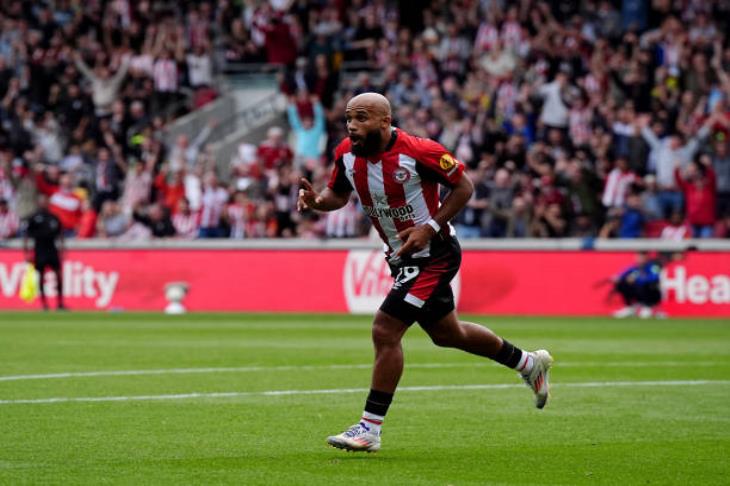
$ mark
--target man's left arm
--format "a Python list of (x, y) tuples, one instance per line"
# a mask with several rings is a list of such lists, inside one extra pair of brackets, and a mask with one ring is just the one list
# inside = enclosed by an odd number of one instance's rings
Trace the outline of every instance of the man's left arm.
[(427, 246), (430, 241), (438, 232), (442, 228), (462, 210), (470, 199), (474, 190), (474, 186), (468, 175), (462, 173), (457, 183), (452, 188), (450, 193), (444, 200), (438, 211), (428, 223), (420, 226), (411, 227), (399, 233), (399, 238), (405, 242), (404, 244), (396, 254), (397, 257), (421, 250)]

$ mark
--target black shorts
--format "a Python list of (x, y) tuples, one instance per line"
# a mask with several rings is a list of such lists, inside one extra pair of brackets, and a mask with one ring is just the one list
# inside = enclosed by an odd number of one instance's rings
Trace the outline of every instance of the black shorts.
[(404, 259), (396, 265), (390, 264), (391, 273), (395, 283), (379, 309), (409, 325), (417, 322), (422, 325), (427, 325), (436, 322), (454, 310), (455, 306), (454, 298), (450, 283), (459, 270), (461, 259), (461, 250), (456, 238), (448, 238), (445, 242), (439, 245), (440, 249), (433, 257)]
[(43, 272), (47, 268), (56, 271), (60, 271), (61, 266), (60, 261), (58, 254), (37, 254), (34, 263), (35, 267), (38, 272)]

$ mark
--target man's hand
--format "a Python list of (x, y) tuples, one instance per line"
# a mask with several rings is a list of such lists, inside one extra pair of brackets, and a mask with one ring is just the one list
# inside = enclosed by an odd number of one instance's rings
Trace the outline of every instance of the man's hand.
[(306, 178), (302, 178), (301, 181), (302, 188), (300, 188), (297, 203), (297, 210), (300, 212), (307, 209), (317, 209), (322, 202), (322, 198), (313, 188), (310, 182)]
[(410, 254), (424, 249), (436, 233), (434, 229), (429, 224), (407, 228), (398, 234), (398, 238), (405, 242), (395, 255), (396, 258)]

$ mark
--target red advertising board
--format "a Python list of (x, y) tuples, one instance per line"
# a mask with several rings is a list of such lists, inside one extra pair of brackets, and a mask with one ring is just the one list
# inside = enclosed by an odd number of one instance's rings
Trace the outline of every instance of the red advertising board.
[[(377, 308), (392, 282), (381, 252), (368, 250), (275, 250), (105, 249), (69, 251), (64, 265), (63, 280), (69, 308), (79, 309), (163, 310), (167, 303), (164, 294), (165, 284), (177, 281), (187, 282), (190, 290), (183, 303), (190, 311), (279, 311), (371, 313)], [(617, 298), (607, 299), (609, 287), (599, 283), (630, 265), (635, 258), (632, 252), (551, 251), (496, 251), (466, 250), (464, 254), (461, 272), (453, 284), (460, 311), (479, 314), (554, 315), (606, 315), (622, 305)], [(694, 252), (667, 267), (663, 275), (663, 310), (671, 316), (701, 316), (730, 317), (730, 252)], [(24, 266), (20, 250), (0, 251), (0, 309), (27, 309), (39, 305), (25, 303), (17, 297)], [(46, 278), (46, 288), (51, 296), (55, 291), (55, 278), (49, 274)]]

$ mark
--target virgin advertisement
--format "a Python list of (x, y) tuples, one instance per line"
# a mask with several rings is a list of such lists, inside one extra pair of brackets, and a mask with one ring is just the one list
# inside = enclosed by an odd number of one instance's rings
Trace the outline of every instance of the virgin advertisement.
[[(65, 301), (71, 310), (162, 311), (166, 306), (165, 287), (172, 282), (184, 282), (189, 289), (183, 304), (190, 311), (325, 312), (374, 313), (392, 285), (392, 277), (381, 252), (373, 250), (253, 250), (104, 249), (69, 251), (65, 256), (62, 274)], [(460, 312), (495, 315), (540, 315), (569, 316), (610, 315), (625, 304), (614, 290), (613, 279), (635, 264), (638, 255), (632, 252), (560, 251), (497, 251), (465, 250), (460, 272), (452, 283)], [(661, 301), (656, 307), (668, 316), (730, 317), (730, 252), (691, 252), (662, 262), (660, 270)], [(0, 310), (34, 310), (40, 307), (38, 300), (26, 304), (18, 295), (26, 264), (19, 250), (0, 251)], [(44, 288), (52, 304), (57, 290), (55, 276), (49, 272), (43, 279)]]

